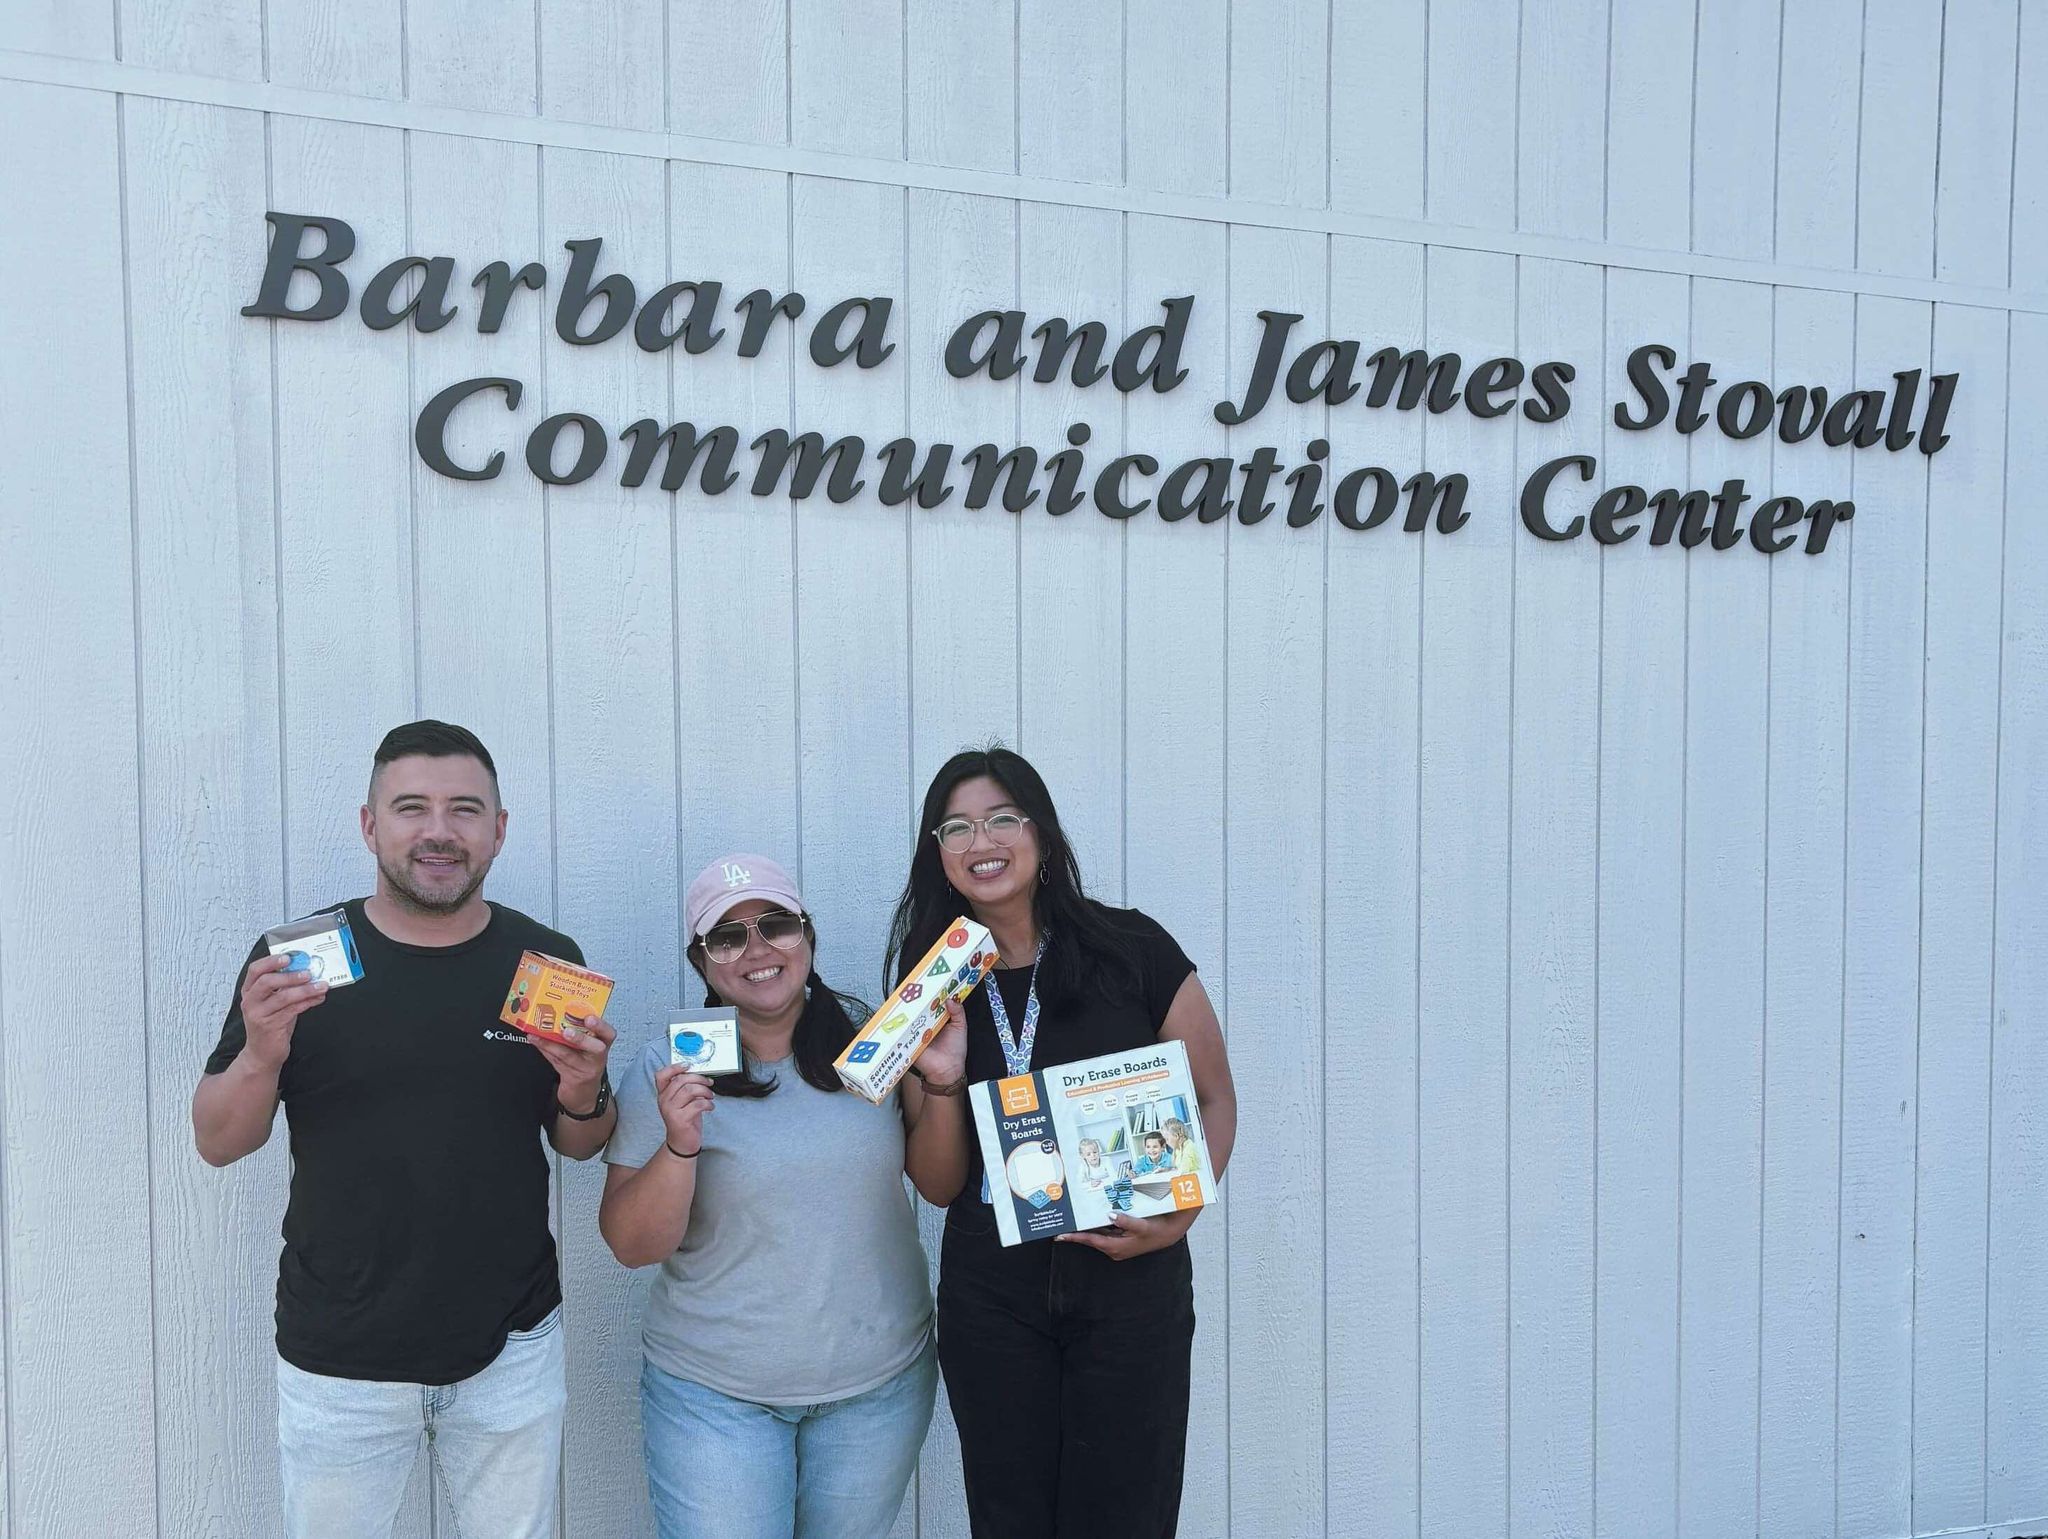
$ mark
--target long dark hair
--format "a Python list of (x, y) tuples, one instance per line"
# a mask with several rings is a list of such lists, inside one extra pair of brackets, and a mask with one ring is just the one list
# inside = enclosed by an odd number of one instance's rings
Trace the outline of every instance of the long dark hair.
[(1142, 989), (1137, 950), (1114, 913), (1086, 897), (1077, 861), (1043, 779), (1024, 757), (999, 744), (955, 754), (936, 773), (925, 796), (908, 878), (892, 917), (884, 988), (893, 987), (903, 968), (916, 961), (970, 905), (946, 878), (934, 832), (944, 819), (952, 791), (965, 780), (986, 777), (996, 782), (1032, 824), (1042, 860), (1041, 878), (1033, 893), (1033, 916), (1038, 932), (1047, 943), (1039, 974), (1040, 995), (1048, 1004), (1065, 1005), (1092, 991), (1116, 997), (1134, 996)]
[[(833, 1092), (843, 1088), (833, 1064), (871, 1012), (861, 1000), (829, 987), (818, 973), (814, 961), (806, 981), (807, 999), (792, 1032), (792, 1049), (798, 1077), (820, 1091)], [(767, 1096), (777, 1088), (777, 1076), (762, 1077), (742, 1044), (742, 1068), (739, 1073), (714, 1076), (710, 1082), (716, 1095), (755, 1098)], [(705, 985), (704, 1006), (714, 1009), (724, 1003), (708, 979), (702, 939), (692, 939), (685, 955)], [(805, 938), (815, 960), (817, 939), (809, 918), (804, 919)]]

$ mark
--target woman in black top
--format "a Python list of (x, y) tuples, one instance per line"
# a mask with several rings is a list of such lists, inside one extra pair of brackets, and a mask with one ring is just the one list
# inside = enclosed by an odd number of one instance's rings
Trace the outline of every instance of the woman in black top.
[(939, 1358), (961, 1444), (971, 1526), (976, 1539), (1170, 1539), (1177, 1522), (1183, 1471), (1194, 1322), (1191, 1264), (1185, 1234), (1201, 1210), (1150, 1219), (1113, 1213), (1113, 1228), (1005, 1248), (999, 1242), (978, 1153), (958, 1090), (971, 1083), (1178, 1038), (1186, 1050), (1211, 1157), (1220, 1176), (1235, 1138), (1236, 1104), (1219, 1023), (1192, 964), (1165, 929), (1139, 911), (1111, 909), (1089, 899), (1043, 780), (1020, 755), (1000, 748), (958, 754), (940, 769), (924, 800), (920, 838), (891, 929), (890, 979), (925, 951), (955, 916), (967, 911), (990, 929), (1001, 958), (987, 985), (968, 999), (965, 1080), (906, 1091), (958, 1125), (959, 1192), (948, 1208), (937, 1301)]

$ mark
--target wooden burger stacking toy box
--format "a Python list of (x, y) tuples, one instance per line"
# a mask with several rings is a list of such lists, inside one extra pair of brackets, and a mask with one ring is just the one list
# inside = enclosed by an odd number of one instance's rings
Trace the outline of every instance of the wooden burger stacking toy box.
[(856, 1035), (834, 1065), (844, 1085), (873, 1103), (881, 1104), (944, 1024), (946, 1002), (969, 995), (995, 963), (996, 949), (986, 928), (965, 917), (955, 920), (935, 946), (916, 965)]
[(591, 970), (534, 951), (523, 953), (500, 1019), (535, 1037), (560, 1039), (567, 1017), (591, 1018), (601, 1016), (612, 992), (613, 980)]

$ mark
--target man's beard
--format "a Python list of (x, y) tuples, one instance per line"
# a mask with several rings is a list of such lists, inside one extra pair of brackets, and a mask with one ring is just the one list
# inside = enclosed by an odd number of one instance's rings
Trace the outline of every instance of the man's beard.
[(401, 905), (421, 914), (444, 915), (457, 911), (478, 891), (487, 874), (491, 862), (485, 861), (461, 888), (444, 897), (424, 891), (414, 883), (409, 874), (410, 862), (414, 855), (460, 853), (429, 849), (417, 849), (409, 853), (403, 866), (395, 866), (379, 856), (378, 866), (389, 895)]

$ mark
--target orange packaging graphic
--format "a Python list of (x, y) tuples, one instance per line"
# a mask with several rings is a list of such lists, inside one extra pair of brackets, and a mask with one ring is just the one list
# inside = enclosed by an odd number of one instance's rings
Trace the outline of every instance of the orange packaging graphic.
[(533, 1036), (559, 1038), (568, 1017), (601, 1017), (613, 988), (613, 980), (589, 969), (529, 950), (523, 954), (501, 1013), (501, 1020)]
[(944, 1024), (947, 1001), (966, 998), (995, 964), (996, 949), (987, 929), (969, 918), (956, 918), (939, 940), (907, 974), (834, 1063), (841, 1080), (850, 1089), (876, 1105), (882, 1103)]

